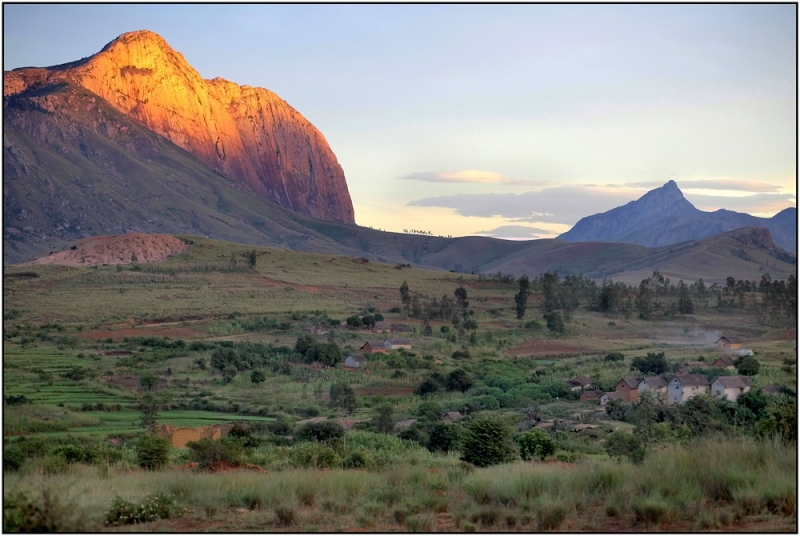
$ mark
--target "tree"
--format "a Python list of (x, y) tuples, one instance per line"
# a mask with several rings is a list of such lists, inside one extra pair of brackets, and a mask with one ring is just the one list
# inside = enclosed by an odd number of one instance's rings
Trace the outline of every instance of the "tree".
[(376, 321), (374, 316), (370, 315), (366, 315), (361, 318), (362, 323), (365, 327), (369, 328), (373, 328), (375, 325)]
[(401, 300), (403, 304), (404, 314), (408, 317), (410, 313), (411, 299), (408, 283), (404, 281), (399, 289), (401, 297)]
[(439, 384), (430, 378), (426, 379), (415, 389), (414, 394), (419, 395), (417, 396), (427, 397), (428, 395), (437, 393), (439, 389)]
[(346, 321), (347, 326), (354, 328), (359, 328), (363, 326), (363, 322), (361, 318), (357, 315), (354, 315), (347, 318)]
[(464, 428), (457, 424), (442, 422), (437, 422), (430, 430), (427, 448), (432, 452), (448, 452), (458, 450), (462, 439)]
[(659, 375), (667, 372), (668, 364), (664, 352), (652, 353), (654, 352), (648, 352), (646, 357), (640, 356), (634, 358), (631, 363), (630, 368), (631, 371), (636, 370), (640, 371), (642, 374)]
[(226, 366), (222, 373), (224, 383), (231, 383), (235, 377), (238, 373), (237, 367), (231, 364)]
[(513, 442), (510, 428), (502, 421), (487, 417), (482, 417), (474, 420), (470, 423), (462, 448), (461, 460), (479, 467), (483, 467), (513, 461), (517, 456), (517, 450)]
[(544, 295), (544, 309), (545, 313), (551, 313), (559, 308), (559, 298), (558, 294), (559, 278), (557, 273), (546, 272), (546, 273), (542, 275), (542, 287)]
[(158, 413), (161, 406), (160, 402), (153, 394), (148, 392), (141, 399), (140, 407), (141, 415), (140, 424), (147, 430), (148, 434), (154, 434), (158, 425)]
[(452, 371), (447, 375), (446, 386), (447, 390), (452, 391), (458, 391), (465, 392), (473, 385), (473, 381), (470, 375), (463, 369), (459, 368)]
[(519, 292), (514, 296), (516, 316), (519, 320), (524, 317), (526, 312), (530, 283), (529, 279), (526, 274), (519, 278)]
[(457, 307), (461, 310), (461, 315), (465, 317), (467, 309), (469, 307), (469, 303), (467, 291), (463, 286), (459, 286), (454, 292)]
[(304, 425), (298, 430), (295, 436), (299, 441), (315, 441), (322, 442), (340, 438), (344, 436), (345, 432), (342, 426), (338, 423), (334, 421), (324, 421), (320, 422), (311, 422)]
[(302, 335), (296, 340), (295, 349), (297, 352), (304, 356), (306, 356), (309, 349), (314, 347), (318, 342), (310, 335)]
[(357, 402), (354, 391), (349, 385), (342, 383), (332, 384), (330, 391), (330, 402), (331, 406), (340, 409), (344, 415), (349, 415), (353, 413), (357, 406)]
[(566, 330), (565, 329), (563, 319), (559, 311), (553, 311), (551, 312), (545, 313), (544, 317), (547, 322), (547, 326), (550, 331), (562, 333)]
[(639, 290), (636, 299), (636, 308), (639, 313), (640, 318), (647, 320), (652, 319), (653, 305), (654, 284), (651, 278), (647, 278), (640, 283)]
[(694, 306), (690, 295), (688, 287), (684, 284), (683, 280), (679, 280), (679, 288), (678, 309), (680, 313), (685, 314), (692, 314)]
[(389, 434), (394, 431), (393, 407), (389, 405), (385, 405), (380, 408), (376, 425), (376, 429), (380, 432)]
[(241, 362), (241, 359), (237, 351), (232, 348), (224, 348), (216, 348), (211, 356), (210, 363), (212, 368), (221, 372), (225, 370), (229, 365), (233, 365), (236, 369)]
[(251, 269), (255, 269), (256, 267), (257, 261), (257, 257), (256, 250), (252, 249), (248, 257), (249, 265)]
[(146, 373), (141, 375), (139, 379), (139, 383), (143, 390), (148, 392), (153, 390), (157, 386), (159, 382), (159, 378), (155, 375), (151, 373)]
[(250, 376), (251, 382), (257, 385), (264, 382), (266, 379), (266, 375), (261, 369), (257, 369), (252, 371)]
[(536, 457), (543, 461), (547, 457), (555, 454), (557, 447), (557, 442), (544, 430), (540, 428), (535, 428), (518, 437), (517, 441), (522, 459), (528, 461)]
[(662, 406), (660, 396), (653, 390), (649, 390), (639, 393), (639, 399), (635, 406), (635, 421), (636, 427), (634, 432), (642, 441), (645, 446), (655, 439), (656, 432), (654, 429), (658, 416), (660, 407)]
[(752, 356), (746, 356), (737, 360), (737, 372), (741, 375), (750, 376), (754, 376), (758, 374), (760, 369), (760, 364), (756, 358)]
[(341, 361), (343, 356), (342, 349), (335, 343), (330, 342), (318, 344), (316, 346), (315, 358), (320, 361), (324, 365), (330, 367), (334, 367)]
[(641, 463), (645, 455), (645, 449), (640, 438), (630, 433), (619, 431), (614, 431), (606, 437), (605, 449), (609, 456), (618, 460), (627, 457), (632, 463)]

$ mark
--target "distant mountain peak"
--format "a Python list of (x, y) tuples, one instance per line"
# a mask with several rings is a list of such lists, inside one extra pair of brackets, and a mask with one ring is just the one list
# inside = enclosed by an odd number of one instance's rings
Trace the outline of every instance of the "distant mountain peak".
[(658, 247), (706, 237), (711, 235), (748, 227), (761, 227), (769, 229), (771, 235), (770, 239), (788, 251), (796, 252), (796, 209), (787, 209), (772, 218), (758, 218), (750, 215), (724, 209), (711, 212), (705, 212), (697, 209), (686, 199), (674, 180), (670, 180), (662, 186), (648, 192), (638, 199), (603, 213), (582, 218), (572, 229), (558, 238), (570, 242), (607, 242), (635, 244), (652, 247)]

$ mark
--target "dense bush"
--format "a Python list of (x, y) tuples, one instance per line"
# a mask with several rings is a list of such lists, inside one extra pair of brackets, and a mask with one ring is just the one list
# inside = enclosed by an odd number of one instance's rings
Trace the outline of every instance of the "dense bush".
[(653, 353), (648, 351), (647, 356), (642, 356), (634, 357), (631, 363), (630, 370), (632, 371), (637, 370), (645, 375), (659, 375), (667, 372), (669, 366), (665, 356), (664, 352)]
[(528, 461), (534, 458), (544, 459), (555, 454), (557, 447), (556, 441), (545, 431), (540, 428), (536, 428), (517, 437), (517, 443), (519, 446), (520, 455), (524, 461)]
[(610, 433), (606, 438), (605, 449), (609, 456), (618, 460), (627, 457), (631, 462), (638, 463), (643, 461), (645, 454), (645, 450), (641, 440), (638, 436), (622, 431), (618, 431)]
[(168, 465), (171, 444), (169, 439), (164, 438), (153, 435), (147, 435), (138, 439), (135, 444), (138, 466), (148, 469), (159, 469)]
[(517, 457), (517, 450), (512, 440), (510, 428), (500, 420), (488, 418), (479, 418), (471, 422), (463, 444), (461, 460), (480, 467), (509, 462)]
[(244, 453), (243, 442), (235, 438), (226, 437), (217, 440), (213, 440), (205, 438), (195, 442), (190, 442), (186, 444), (190, 451), (190, 459), (198, 464), (199, 469), (209, 469), (219, 462), (225, 462), (235, 465), (241, 463)]
[(186, 511), (177, 507), (174, 497), (163, 494), (155, 494), (140, 503), (129, 502), (119, 497), (114, 498), (110, 508), (106, 513), (106, 523), (113, 526), (143, 523), (164, 519), (178, 517)]
[(618, 352), (611, 352), (607, 354), (606, 354), (604, 358), (604, 361), (609, 362), (624, 361), (624, 356), (622, 353)]
[(427, 447), (431, 452), (449, 452), (459, 449), (464, 435), (464, 429), (461, 425), (444, 422), (438, 422), (430, 429)]
[(3, 504), (3, 532), (93, 532), (98, 528), (79, 511), (62, 502), (58, 495), (45, 488), (40, 499), (33, 499), (22, 493), (4, 497)]
[(295, 438), (300, 441), (311, 441), (322, 442), (343, 437), (345, 432), (342, 426), (338, 423), (334, 421), (323, 421), (319, 422), (313, 422), (307, 423), (300, 428), (295, 435)]

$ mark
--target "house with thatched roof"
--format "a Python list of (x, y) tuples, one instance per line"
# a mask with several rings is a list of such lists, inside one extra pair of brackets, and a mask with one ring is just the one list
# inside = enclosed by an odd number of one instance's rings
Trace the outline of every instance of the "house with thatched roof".
[(603, 394), (600, 398), (600, 406), (604, 406), (610, 402), (614, 400), (624, 400), (624, 394), (618, 391), (614, 391), (612, 392), (608, 392)]
[(603, 396), (604, 392), (599, 390), (583, 390), (580, 396), (580, 402), (600, 402), (601, 397)]
[(391, 338), (384, 340), (384, 346), (386, 350), (394, 350), (402, 348), (408, 349), (412, 348), (411, 340), (406, 338)]
[(711, 364), (712, 367), (723, 368), (731, 370), (735, 369), (734, 359), (729, 356), (724, 356), (719, 358)]
[(365, 355), (369, 355), (377, 353), (385, 353), (387, 349), (383, 341), (367, 341), (360, 349)]

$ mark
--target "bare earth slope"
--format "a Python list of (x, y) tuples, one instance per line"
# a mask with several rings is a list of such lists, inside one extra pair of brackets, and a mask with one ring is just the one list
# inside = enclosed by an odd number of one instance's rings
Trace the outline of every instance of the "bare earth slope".
[(223, 175), (237, 180), (257, 196), (311, 216), (331, 220), (354, 223), (354, 213), (343, 171), (323, 135), (298, 112), (275, 94), (265, 89), (242, 86), (220, 79), (206, 80), (157, 34), (144, 30), (124, 34), (91, 57), (68, 64), (46, 68), (26, 68), (4, 73), (4, 98), (18, 94), (33, 86), (65, 81), (84, 87), (104, 99), (115, 108), (149, 129), (165, 137)]
[(188, 248), (189, 244), (175, 237), (168, 235), (153, 235), (138, 233), (132, 233), (120, 236), (101, 236), (85, 238), (75, 242), (70, 249), (33, 260), (26, 265), (45, 264), (51, 264), (73, 266), (87, 266), (101, 264), (129, 264), (133, 262), (157, 262), (182, 252)]

